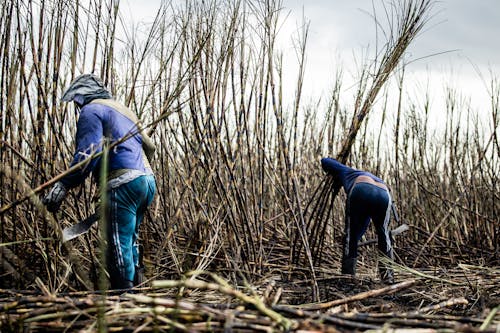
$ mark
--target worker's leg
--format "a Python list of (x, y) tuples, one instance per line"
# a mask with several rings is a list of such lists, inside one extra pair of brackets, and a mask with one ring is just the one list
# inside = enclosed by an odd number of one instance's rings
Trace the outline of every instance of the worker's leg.
[(140, 207), (146, 201), (147, 193), (144, 186), (145, 182), (144, 177), (139, 177), (108, 192), (109, 207), (108, 232), (108, 267), (112, 289), (123, 289), (132, 288), (135, 271), (133, 244), (137, 221), (137, 213)]
[(376, 230), (378, 238), (378, 248), (384, 255), (389, 256), (392, 251), (392, 246), (390, 236), (389, 223), (390, 219), (391, 199), (390, 195), (387, 191), (383, 189), (379, 189), (378, 194), (373, 197), (373, 208), (372, 219), (374, 223)]
[[(378, 239), (378, 248), (380, 253), (387, 258), (393, 260), (393, 251), (389, 227), (391, 203), (391, 198), (389, 194), (386, 190), (380, 189), (378, 195), (373, 198), (373, 209), (374, 211), (372, 217), (376, 230)], [(379, 271), (381, 278), (384, 282), (391, 283), (393, 282), (393, 271), (389, 266), (383, 263), (379, 263)]]
[(144, 189), (145, 193), (143, 199), (138, 208), (136, 218), (136, 223), (134, 232), (133, 237), (133, 256), (134, 264), (137, 266), (139, 262), (139, 256), (138, 245), (137, 240), (139, 231), (139, 227), (142, 222), (143, 218), (148, 206), (150, 205), (153, 199), (154, 195), (156, 191), (156, 186), (154, 176), (150, 175), (146, 176), (143, 176), (141, 182), (140, 186)]
[(139, 257), (140, 257), (138, 240), (139, 230), (140, 225), (142, 222), (143, 218), (148, 206), (150, 205), (153, 199), (154, 195), (156, 191), (156, 186), (154, 176), (149, 175), (147, 176), (143, 176), (143, 181), (140, 183), (146, 193), (143, 201), (140, 205), (137, 212), (135, 229), (133, 234), (132, 243), (132, 249), (133, 259), (135, 270), (134, 278), (133, 280), (135, 285), (142, 283), (143, 278), (138, 275), (145, 273), (141, 263), (139, 261)]
[(344, 239), (342, 266), (342, 274), (348, 274), (355, 275), (355, 270), (358, 251), (358, 242), (366, 231), (370, 220), (365, 208), (365, 202), (364, 183), (359, 183), (354, 185), (346, 200), (345, 220)]

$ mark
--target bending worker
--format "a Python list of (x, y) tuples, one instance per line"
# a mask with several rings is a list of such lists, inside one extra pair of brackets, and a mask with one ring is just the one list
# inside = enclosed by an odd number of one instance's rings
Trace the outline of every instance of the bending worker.
[[(87, 159), (95, 153), (102, 151), (103, 139), (108, 138), (110, 145), (124, 139), (109, 150), (108, 157), (107, 208), (107, 265), (112, 289), (129, 289), (139, 282), (139, 257), (137, 240), (139, 227), (147, 207), (152, 201), (156, 188), (155, 180), (148, 159), (152, 157), (155, 148), (150, 138), (141, 130), (137, 116), (129, 109), (113, 99), (101, 80), (92, 74), (84, 74), (73, 80), (61, 99), (66, 102), (73, 101), (80, 114), (77, 124), (76, 141), (76, 148), (71, 165), (73, 166)], [(100, 171), (100, 158), (93, 158), (76, 171), (66, 176), (55, 184), (43, 200), (49, 211), (54, 212), (58, 210), (69, 189), (73, 188), (83, 183), (86, 177), (92, 172), (98, 182)]]
[[(393, 259), (393, 251), (388, 226), (390, 218), (391, 202), (391, 197), (387, 186), (381, 179), (368, 172), (358, 170), (348, 167), (332, 158), (323, 158), (321, 162), (323, 170), (336, 178), (336, 183), (341, 184), (345, 191), (347, 196), (345, 208), (345, 226), (343, 248), (342, 266), (341, 270), (343, 274), (348, 274), (355, 275), (358, 250), (358, 242), (366, 231), (371, 218), (375, 226), (378, 239), (378, 248), (380, 252), (388, 258)], [(383, 265), (379, 265), (379, 272), (382, 280), (386, 283), (394, 283), (393, 271)]]

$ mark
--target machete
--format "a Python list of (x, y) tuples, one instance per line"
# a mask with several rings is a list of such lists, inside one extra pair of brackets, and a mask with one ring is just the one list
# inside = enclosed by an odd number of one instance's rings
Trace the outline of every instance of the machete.
[[(391, 238), (398, 235), (408, 230), (409, 230), (409, 226), (407, 224), (403, 224), (390, 231)], [(358, 245), (359, 247), (369, 245), (377, 242), (377, 240), (375, 239), (371, 239), (358, 243)]]
[(68, 227), (64, 228), (63, 231), (62, 241), (63, 243), (73, 239), (87, 232), (91, 227), (99, 218), (99, 214), (97, 213), (93, 213), (93, 214), (78, 223)]

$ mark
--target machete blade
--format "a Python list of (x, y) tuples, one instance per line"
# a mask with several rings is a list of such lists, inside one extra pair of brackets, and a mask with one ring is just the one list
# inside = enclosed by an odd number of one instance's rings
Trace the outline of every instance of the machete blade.
[(91, 227), (99, 218), (99, 217), (98, 213), (95, 213), (78, 223), (68, 227), (64, 228), (62, 235), (62, 241), (63, 243), (73, 239), (87, 232)]
[[(403, 233), (409, 230), (411, 228), (405, 223), (392, 230), (390, 232), (391, 237), (394, 237)], [(377, 242), (377, 239), (372, 239), (361, 242), (359, 242), (358, 245), (359, 247), (368, 245), (373, 244)]]

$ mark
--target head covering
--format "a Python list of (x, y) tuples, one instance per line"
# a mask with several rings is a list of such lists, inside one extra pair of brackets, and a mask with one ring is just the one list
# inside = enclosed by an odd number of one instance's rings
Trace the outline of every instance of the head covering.
[(82, 106), (89, 103), (93, 100), (98, 98), (103, 99), (111, 99), (111, 94), (104, 85), (101, 79), (93, 74), (84, 74), (79, 76), (73, 81), (65, 92), (62, 97), (62, 101), (68, 102), (73, 101)]

